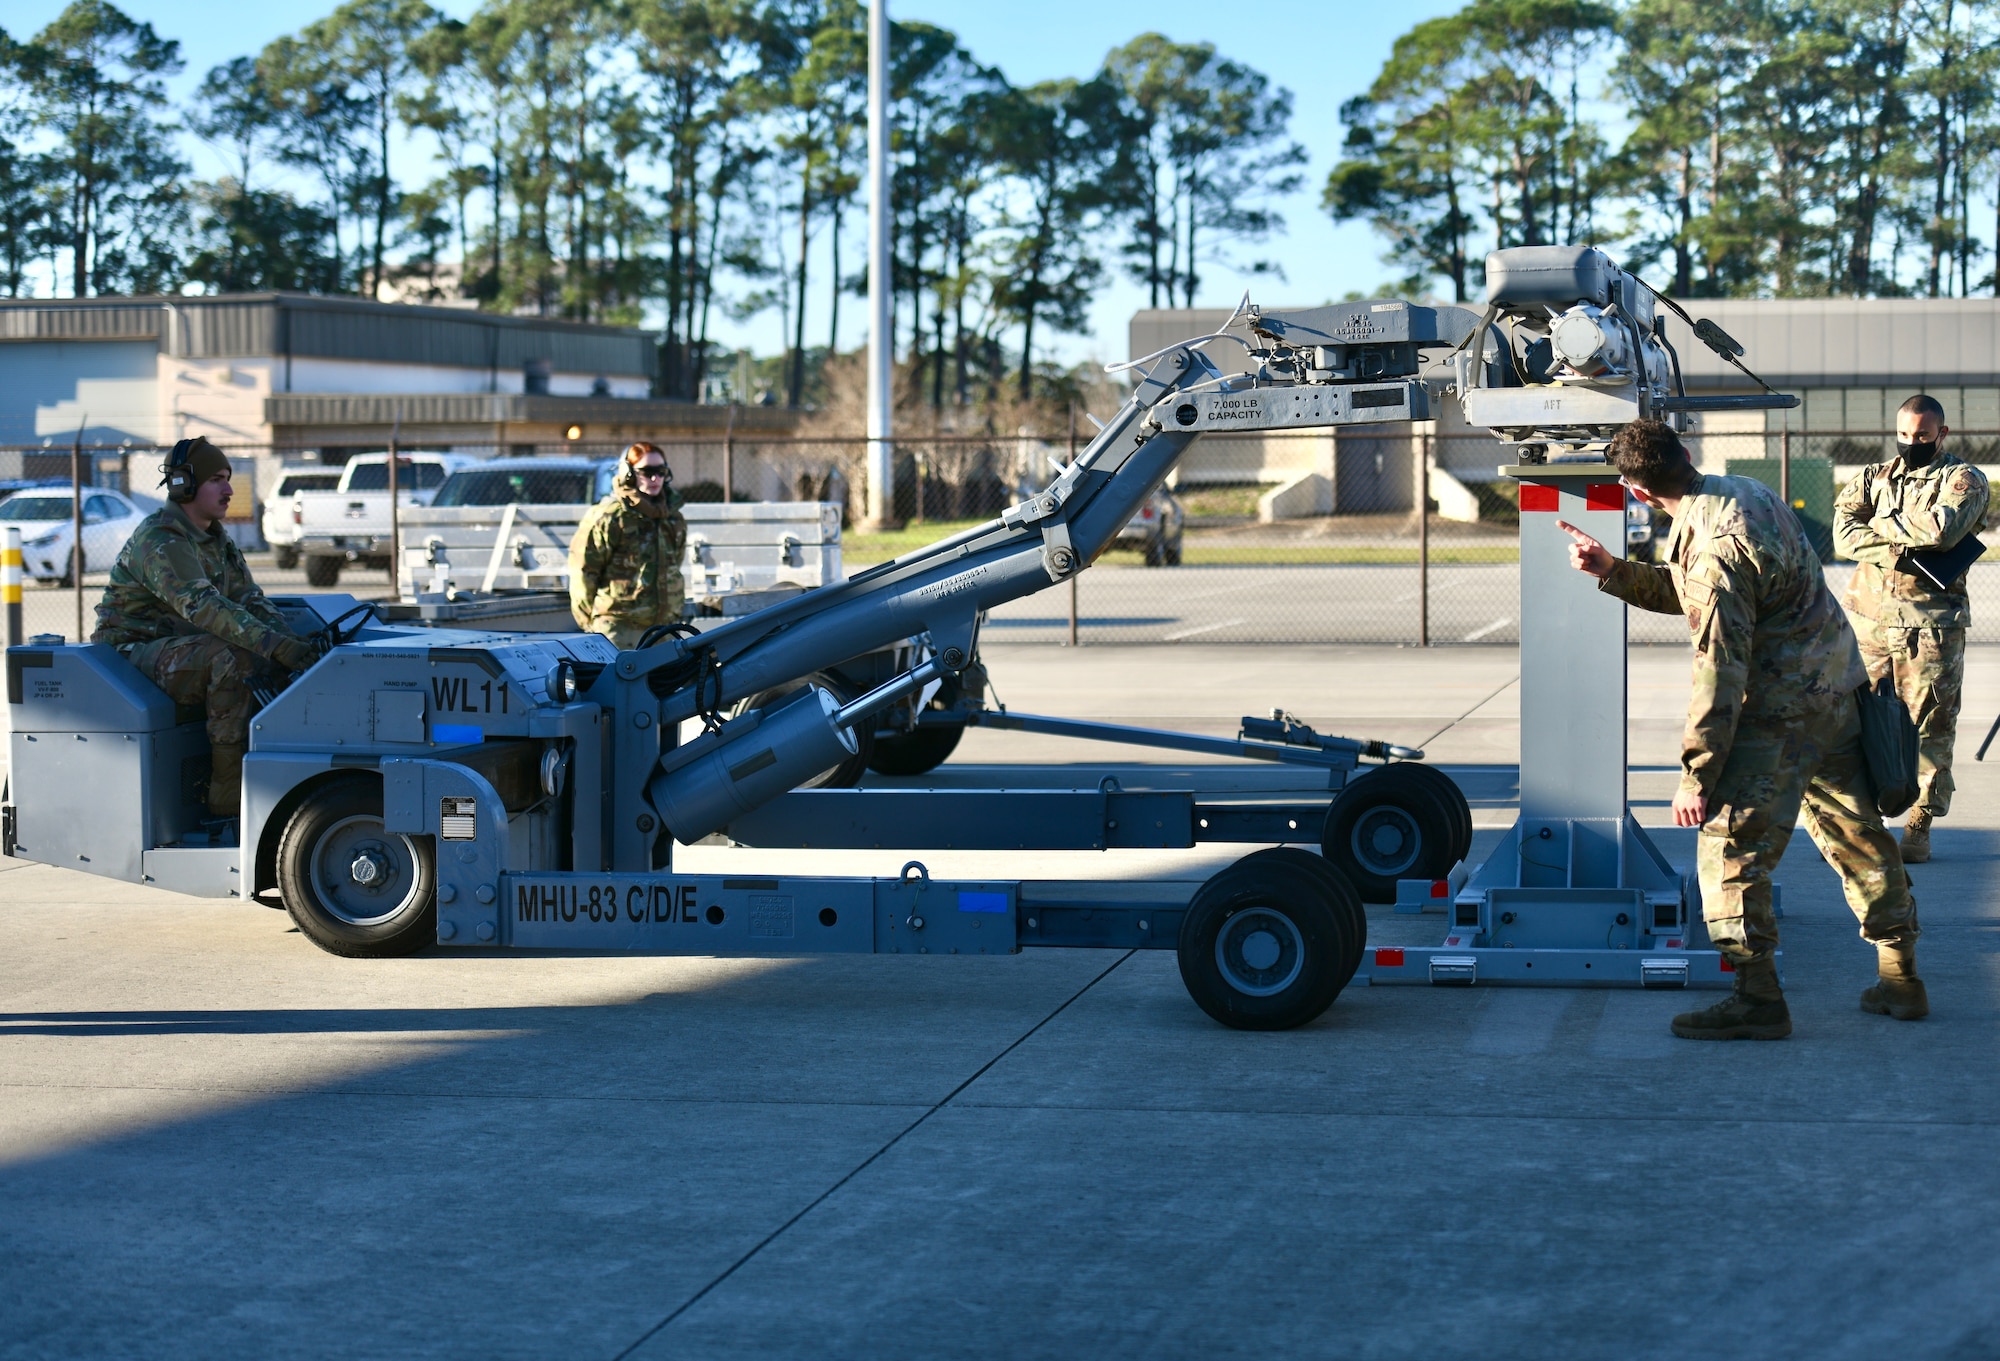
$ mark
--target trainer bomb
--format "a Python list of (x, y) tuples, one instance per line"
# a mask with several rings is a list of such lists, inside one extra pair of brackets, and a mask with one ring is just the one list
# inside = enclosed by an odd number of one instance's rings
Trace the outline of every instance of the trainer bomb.
[[(707, 752), (654, 779), (647, 788), (650, 801), (678, 842), (689, 845), (728, 825), (730, 821), (787, 792), (854, 755), (859, 748), (852, 731), (838, 723), (839, 701), (825, 689), (810, 685), (769, 712), (739, 737), (724, 739)], [(747, 714), (733, 721), (742, 724)]]

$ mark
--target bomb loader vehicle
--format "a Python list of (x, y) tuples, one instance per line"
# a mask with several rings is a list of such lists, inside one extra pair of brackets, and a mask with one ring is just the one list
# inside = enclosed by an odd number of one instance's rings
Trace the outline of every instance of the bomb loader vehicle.
[[(1233, 741), (1124, 730), (1133, 741), (1322, 765), (1345, 785), (1332, 803), (1202, 805), (1190, 791), (798, 790), (856, 752), (856, 726), (972, 665), (984, 611), (1068, 579), (1094, 561), (1201, 432), (1425, 419), (1448, 388), (1517, 451), (1526, 486), (1604, 480), (1601, 444), (1624, 419), (1699, 408), (1670, 375), (1641, 287), (1595, 251), (1538, 248), (1496, 255), (1488, 278), (1512, 281), (1485, 312), (1383, 301), (1268, 314), (1243, 306), (1222, 331), (1147, 356), (1129, 400), (1060, 476), (996, 520), (795, 599), (706, 630), (661, 629), (631, 652), (591, 635), (528, 635), (387, 625), (342, 597), (296, 597), (282, 607), (324, 639), (324, 656), (274, 694), (253, 721), (240, 822), (223, 828), (201, 823), (202, 732), (109, 649), (56, 643), (8, 650), (12, 761), (3, 832), (8, 854), (206, 896), (278, 895), (305, 935), (338, 954), (391, 956), (424, 947), (631, 950), (673, 954), (1006, 953), (1033, 945), (1173, 948), (1193, 999), (1223, 1024), (1268, 1030), (1317, 1017), (1348, 983), (1512, 981), (1685, 986), (1706, 983), (1687, 892), (1622, 808), (1623, 740), (1616, 747), (1619, 816), (1561, 816), (1565, 793), (1537, 787), (1503, 854), (1469, 878), (1448, 870), (1471, 840), (1462, 795), (1430, 768), (1400, 758), (1348, 781), (1363, 762), (1421, 755), (1272, 720)], [(676, 872), (673, 851), (719, 832), (747, 845), (1109, 849), (1268, 843), (1200, 884), (937, 880), (915, 858), (888, 877)], [(1369, 950), (1356, 879), (1445, 896), (1452, 935), (1438, 948)], [(845, 703), (811, 683), (757, 708), (734, 707), (864, 651), (914, 637), (927, 641), (910, 668)], [(1519, 344), (1538, 323), (1561, 341), (1556, 360), (1524, 363)], [(1245, 346), (1252, 370), (1226, 374), (1206, 352), (1224, 340)], [(1504, 940), (1525, 911), (1541, 934)], [(1613, 704), (1623, 714), (1622, 649)], [(1320, 840), (1318, 857), (1285, 843)]]

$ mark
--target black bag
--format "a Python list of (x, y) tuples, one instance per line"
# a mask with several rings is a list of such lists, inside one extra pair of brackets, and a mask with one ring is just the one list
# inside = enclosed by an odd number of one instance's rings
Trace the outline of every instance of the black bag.
[(1906, 812), (1918, 796), (1918, 733), (1912, 718), (1887, 675), (1871, 686), (1865, 684), (1856, 691), (1861, 721), (1861, 738), (1865, 765), (1875, 789), (1875, 801), (1878, 812), (1887, 818)]

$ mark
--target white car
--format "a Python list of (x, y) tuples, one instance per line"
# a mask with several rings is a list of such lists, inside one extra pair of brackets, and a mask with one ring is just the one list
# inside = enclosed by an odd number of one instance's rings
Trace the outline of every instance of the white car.
[[(21, 530), (25, 573), (31, 579), (67, 582), (71, 571), (73, 498), (68, 487), (24, 489), (0, 504), (0, 530), (18, 526)], [(109, 571), (130, 534), (153, 508), (119, 491), (87, 487), (83, 493), (84, 571)]]
[(275, 492), (264, 502), (261, 528), (264, 539), (273, 548), (277, 567), (288, 570), (298, 565), (299, 553), (296, 546), (302, 517), (294, 494), (301, 491), (329, 491), (337, 488), (342, 469), (314, 465), (281, 467)]

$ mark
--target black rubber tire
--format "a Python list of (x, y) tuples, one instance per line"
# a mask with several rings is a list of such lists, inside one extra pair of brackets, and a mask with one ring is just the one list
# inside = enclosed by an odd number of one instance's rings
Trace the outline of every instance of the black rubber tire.
[(1343, 970), (1352, 952), (1346, 915), (1323, 877), (1291, 861), (1257, 853), (1236, 862), (1207, 881), (1193, 897), (1182, 920), (1177, 949), (1181, 975), (1191, 997), (1210, 1017), (1231, 1028), (1262, 1031), (1292, 1029), (1323, 1015), (1344, 986)]
[(1389, 768), (1404, 772), (1404, 778), (1427, 784), (1437, 792), (1453, 815), (1457, 828), (1453, 849), (1454, 863), (1466, 859), (1471, 849), (1473, 830), (1469, 805), (1462, 790), (1451, 777), (1436, 768), (1417, 762), (1407, 762), (1394, 764)]
[(1323, 856), (1350, 881), (1365, 902), (1386, 903), (1394, 901), (1397, 879), (1440, 879), (1457, 861), (1458, 822), (1443, 796), (1427, 780), (1411, 780), (1394, 765), (1376, 768), (1346, 785), (1329, 808), (1321, 841)]
[(1152, 538), (1147, 541), (1143, 550), (1143, 561), (1145, 566), (1149, 568), (1157, 568), (1165, 565), (1165, 554), (1163, 545), (1158, 538)]
[(280, 570), (293, 570), (299, 565), (300, 555), (296, 548), (288, 546), (279, 546), (274, 548), (274, 565)]
[[(852, 788), (858, 785), (870, 765), (876, 746), (873, 728), (867, 724), (861, 724), (854, 729), (857, 745), (857, 751), (834, 767), (801, 784), (798, 788)], [(738, 713), (757, 708), (767, 708), (809, 685), (816, 685), (832, 694), (839, 703), (845, 704), (857, 697), (849, 688), (829, 674), (816, 672), (792, 682), (772, 687), (753, 695), (738, 707)]]
[(305, 574), (308, 584), (317, 587), (330, 587), (337, 585), (343, 564), (341, 558), (321, 555), (306, 555), (304, 559)]
[[(281, 836), (276, 859), (277, 889), (300, 932), (333, 955), (379, 958), (409, 955), (436, 942), (436, 875), (432, 837), (383, 832), (381, 782), (375, 775), (354, 774), (336, 779), (318, 788), (294, 811)], [(378, 900), (332, 861), (371, 848), (387, 861), (388, 889)]]
[(1183, 544), (1181, 539), (1176, 538), (1172, 543), (1164, 546), (1162, 550), (1163, 564), (1169, 567), (1177, 567), (1183, 564)]
[(927, 773), (943, 763), (955, 750), (963, 736), (965, 724), (925, 724), (908, 733), (875, 737), (869, 768), (884, 775), (911, 776)]
[(1340, 871), (1320, 856), (1298, 847), (1278, 846), (1256, 852), (1243, 859), (1250, 860), (1260, 857), (1295, 865), (1319, 878), (1345, 918), (1348, 930), (1348, 951), (1340, 970), (1340, 984), (1343, 989), (1358, 969), (1366, 949), (1367, 921), (1365, 908), (1358, 894)]

